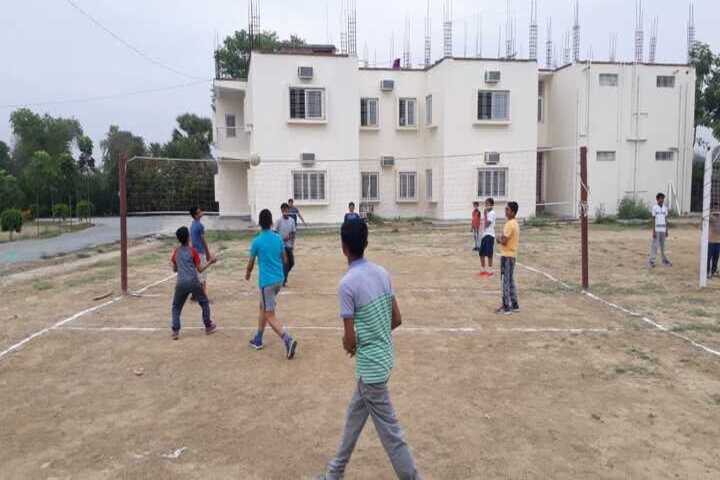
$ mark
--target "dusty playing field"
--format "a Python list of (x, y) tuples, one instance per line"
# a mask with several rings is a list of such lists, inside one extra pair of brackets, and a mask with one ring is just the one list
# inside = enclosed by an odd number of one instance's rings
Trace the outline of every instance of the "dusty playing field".
[[(517, 267), (522, 312), (508, 317), (492, 314), (499, 301), (499, 279), (481, 280), (475, 274), (480, 263), (470, 250), (470, 234), (463, 229), (438, 230), (404, 224), (371, 233), (369, 257), (391, 271), (405, 323), (396, 335), (397, 363), (390, 384), (391, 394), (424, 478), (604, 479), (720, 478), (720, 357), (701, 348), (720, 350), (720, 279), (704, 292), (696, 290), (698, 235), (695, 226), (673, 231), (668, 245), (674, 268), (645, 269), (649, 233), (639, 229), (594, 226), (591, 231), (591, 278), (595, 294), (641, 315), (626, 314), (579, 292), (578, 226), (523, 229), (520, 262), (566, 282), (566, 287), (539, 273)], [(214, 242), (225, 251), (209, 276), (213, 315), (222, 330), (209, 338), (201, 332), (198, 306), (186, 305), (181, 341), (170, 341), (168, 323), (173, 279), (144, 290), (143, 297), (93, 299), (118, 288), (116, 262), (107, 262), (66, 275), (10, 285), (0, 305), (0, 351), (89, 307), (110, 303), (37, 337), (0, 361), (0, 478), (305, 479), (321, 471), (339, 441), (345, 408), (354, 387), (353, 361), (342, 354), (335, 287), (345, 268), (337, 235), (306, 234), (299, 239), (291, 287), (281, 295), (279, 313), (300, 341), (297, 359), (285, 361), (279, 342), (268, 332), (266, 350), (257, 353), (246, 347), (257, 317), (256, 278), (249, 284), (243, 278), (248, 240)], [(350, 463), (347, 479), (393, 479), (393, 473), (370, 422)], [(131, 258), (131, 286), (135, 290), (167, 277), (170, 242)], [(662, 331), (648, 322), (656, 321), (673, 333)]]

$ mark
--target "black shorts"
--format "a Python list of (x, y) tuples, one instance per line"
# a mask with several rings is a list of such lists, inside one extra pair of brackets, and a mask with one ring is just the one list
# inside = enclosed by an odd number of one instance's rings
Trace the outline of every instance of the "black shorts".
[(494, 253), (494, 246), (495, 238), (491, 235), (486, 235), (482, 238), (479, 252), (479, 256), (484, 257), (492, 257)]

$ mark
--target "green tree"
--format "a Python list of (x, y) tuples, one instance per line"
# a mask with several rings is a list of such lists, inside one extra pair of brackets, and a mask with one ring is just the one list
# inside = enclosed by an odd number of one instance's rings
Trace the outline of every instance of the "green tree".
[(9, 147), (4, 142), (0, 141), (0, 169), (4, 169), (7, 173), (8, 172), (12, 171), (10, 151)]
[[(215, 51), (216, 73), (219, 78), (247, 79), (249, 67), (250, 38), (247, 30), (243, 29), (225, 38), (221, 47)], [(253, 48), (262, 51), (276, 51), (284, 47), (296, 47), (306, 45), (305, 40), (295, 35), (291, 35), (289, 40), (280, 41), (276, 32), (270, 31), (266, 31), (255, 34)]]
[(70, 207), (64, 203), (59, 203), (54, 205), (52, 210), (53, 218), (58, 219), (63, 223), (65, 222), (68, 217), (70, 217), (71, 213)]
[(93, 203), (85, 200), (83, 200), (78, 202), (76, 208), (77, 212), (77, 216), (80, 221), (84, 219), (89, 221), (92, 216), (94, 211)]
[(695, 93), (696, 98), (695, 117), (695, 127), (703, 126), (711, 129), (716, 139), (720, 139), (720, 55), (714, 55), (708, 44), (698, 42), (693, 49), (691, 57), (691, 63), (695, 68), (697, 75)]
[(106, 187), (114, 199), (112, 203), (112, 212), (115, 213), (119, 211), (117, 199), (117, 192), (119, 191), (118, 174), (118, 161), (121, 154), (126, 154), (130, 160), (133, 156), (141, 156), (146, 154), (146, 146), (143, 138), (135, 135), (131, 132), (122, 130), (116, 125), (111, 125), (105, 137), (100, 144), (103, 154), (103, 163), (102, 167), (105, 178)]
[(0, 211), (13, 208), (18, 209), (24, 205), (25, 201), (24, 194), (16, 178), (0, 167)]
[(16, 209), (8, 209), (4, 210), (0, 216), (0, 229), (3, 231), (8, 231), (10, 234), (10, 240), (12, 241), (13, 236), (13, 232), (20, 233), (22, 229), (23, 221), (22, 215), (20, 210)]
[(35, 209), (35, 216), (38, 217), (51, 213), (47, 206), (54, 204), (55, 191), (59, 178), (59, 170), (57, 164), (49, 154), (43, 150), (39, 150), (34, 153), (28, 165), (26, 165), (23, 171), (23, 189), (26, 193), (27, 197), (34, 199)]

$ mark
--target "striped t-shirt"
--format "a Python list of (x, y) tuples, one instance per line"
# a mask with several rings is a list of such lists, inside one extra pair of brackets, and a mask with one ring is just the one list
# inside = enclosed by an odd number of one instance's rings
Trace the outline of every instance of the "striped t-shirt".
[(360, 259), (351, 263), (348, 271), (340, 282), (338, 293), (342, 318), (354, 318), (357, 344), (356, 359), (356, 377), (367, 384), (383, 383), (387, 381), (394, 363), (394, 351), (391, 332), (393, 291), (389, 274), (383, 268), (364, 259)]

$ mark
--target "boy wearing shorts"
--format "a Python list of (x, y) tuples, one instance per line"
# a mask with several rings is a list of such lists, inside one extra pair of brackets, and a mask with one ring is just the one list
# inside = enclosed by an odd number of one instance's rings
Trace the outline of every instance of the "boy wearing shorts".
[(471, 215), (471, 229), (473, 236), (473, 242), (474, 246), (473, 251), (480, 251), (481, 241), (480, 229), (481, 229), (482, 217), (481, 213), (479, 209), (479, 202), (475, 201), (473, 203), (473, 209)]
[(262, 231), (254, 238), (250, 248), (250, 258), (246, 271), (246, 280), (249, 282), (256, 260), (259, 264), (259, 282), (260, 294), (259, 323), (257, 332), (249, 345), (259, 351), (263, 348), (263, 336), (265, 328), (269, 324), (273, 331), (282, 339), (288, 360), (292, 359), (296, 352), (298, 342), (287, 333), (277, 319), (275, 313), (277, 297), (281, 289), (284, 278), (285, 251), (283, 242), (279, 235), (272, 230), (273, 223), (271, 211), (264, 209), (259, 213), (259, 221)]
[(514, 311), (519, 311), (520, 308), (518, 303), (516, 286), (514, 276), (515, 265), (519, 242), (519, 225), (516, 218), (519, 207), (516, 202), (512, 201), (507, 204), (505, 209), (506, 221), (502, 235), (497, 239), (500, 245), (501, 265), (502, 293), (502, 304), (496, 311), (496, 313), (509, 315)]
[(188, 228), (183, 226), (176, 231), (176, 236), (180, 244), (173, 252), (171, 262), (173, 269), (177, 274), (176, 284), (172, 306), (172, 340), (178, 340), (181, 327), (180, 316), (188, 295), (193, 294), (196, 298), (202, 310), (202, 316), (206, 334), (211, 334), (216, 330), (216, 326), (211, 320), (209, 302), (202, 286), (198, 275), (217, 260), (213, 259), (203, 265), (197, 250), (189, 245), (189, 238), (190, 234)]
[(365, 222), (351, 221), (343, 224), (341, 229), (342, 249), (350, 267), (340, 282), (338, 293), (341, 317), (344, 324), (343, 346), (348, 355), (356, 357), (356, 387), (346, 415), (345, 426), (341, 442), (335, 457), (327, 465), (326, 472), (316, 478), (328, 480), (338, 480), (344, 477), (345, 470), (368, 417), (372, 418), (374, 425), (398, 478), (406, 480), (421, 479), (391, 402), (387, 384), (394, 361), (394, 351), (391, 332), (401, 324), (401, 316), (388, 273), (383, 268), (364, 259), (364, 252), (367, 246), (368, 230)]
[(286, 202), (281, 205), (281, 217), (276, 221), (275, 230), (280, 236), (284, 243), (285, 254), (284, 273), (284, 278), (283, 287), (287, 287), (288, 275), (295, 265), (294, 248), (294, 243), (297, 230), (295, 220), (289, 216), (289, 206)]
[[(495, 237), (495, 232), (496, 214), (493, 209), (494, 207), (494, 198), (487, 198), (484, 203), (483, 220), (482, 224), (483, 228), (482, 237), (479, 254), (480, 256), (482, 270), (480, 275), (489, 278), (495, 275), (492, 269), (493, 261)], [(486, 269), (486, 258), (488, 268)]]

